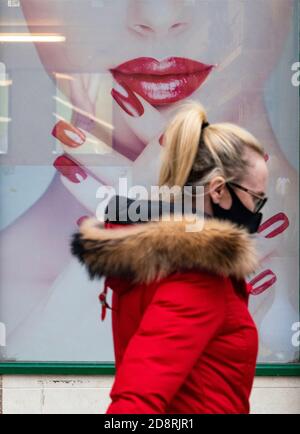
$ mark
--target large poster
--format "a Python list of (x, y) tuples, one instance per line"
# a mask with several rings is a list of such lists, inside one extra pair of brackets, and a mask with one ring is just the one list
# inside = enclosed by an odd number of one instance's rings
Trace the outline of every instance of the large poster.
[(0, 0), (0, 308), (0, 361), (114, 361), (109, 310), (105, 322), (100, 319), (101, 307), (98, 298), (104, 282), (89, 280), (85, 271), (69, 253), (69, 240), (82, 218), (97, 214), (102, 205), (99, 188), (117, 187), (120, 179), (126, 179), (127, 185), (156, 185), (161, 151), (161, 137), (164, 127), (180, 103), (189, 98), (199, 101), (207, 108), (210, 123), (227, 121), (239, 124), (254, 134), (264, 145), (270, 171), (269, 198), (258, 238), (261, 260), (260, 267), (255, 274), (247, 278), (253, 286), (250, 308), (260, 332), (259, 362), (278, 363), (294, 363), (299, 361), (299, 202), (299, 91), (298, 0)]

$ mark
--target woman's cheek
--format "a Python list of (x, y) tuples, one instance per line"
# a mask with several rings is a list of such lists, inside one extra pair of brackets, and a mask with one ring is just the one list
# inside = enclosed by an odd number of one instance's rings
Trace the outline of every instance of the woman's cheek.
[[(60, 31), (53, 31), (53, 26), (61, 26), (62, 23), (59, 20), (60, 15), (57, 10), (57, 6), (58, 2), (54, 1), (27, 0), (21, 2), (22, 9), (28, 28), (31, 33), (36, 33), (38, 28), (40, 33), (58, 34), (62, 34), (64, 27), (60, 27)], [(43, 44), (34, 44), (41, 61), (49, 75), (54, 71), (62, 71), (65, 61), (65, 55), (62, 43), (48, 43)]]
[[(78, 22), (79, 27), (72, 25), (68, 20), (68, 15), (64, 5), (69, 4), (64, 2), (48, 0), (26, 0), (21, 3), (22, 9), (26, 23), (31, 33), (36, 33), (39, 28), (38, 32), (58, 35), (66, 38), (66, 42), (47, 43), (41, 44), (36, 42), (35, 47), (42, 63), (51, 78), (54, 71), (59, 72), (74, 72), (75, 67), (76, 72), (80, 72), (80, 65), (85, 63), (84, 60), (89, 50), (87, 44), (72, 44), (72, 32), (79, 28), (80, 30), (80, 22)], [(76, 59), (82, 59), (76, 65), (75, 56), (72, 55), (73, 51), (76, 51)]]

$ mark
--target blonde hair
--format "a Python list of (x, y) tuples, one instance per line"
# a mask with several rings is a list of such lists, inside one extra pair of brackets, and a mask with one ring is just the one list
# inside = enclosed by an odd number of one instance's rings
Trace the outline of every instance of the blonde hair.
[(204, 185), (209, 182), (215, 176), (223, 176), (226, 181), (242, 179), (249, 165), (245, 156), (246, 149), (253, 150), (263, 157), (265, 153), (264, 148), (254, 136), (244, 129), (232, 123), (221, 123), (211, 124), (202, 129), (202, 125), (207, 122), (207, 116), (204, 107), (196, 101), (190, 100), (181, 105), (180, 109), (170, 121), (163, 135), (163, 143), (164, 149), (159, 178), (159, 186), (180, 186), (197, 184)]

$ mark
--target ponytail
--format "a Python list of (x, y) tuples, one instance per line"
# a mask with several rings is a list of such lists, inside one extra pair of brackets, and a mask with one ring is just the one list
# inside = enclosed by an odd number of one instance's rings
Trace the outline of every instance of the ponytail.
[(242, 179), (245, 175), (248, 165), (245, 153), (246, 148), (251, 149), (263, 157), (265, 153), (264, 148), (256, 138), (246, 130), (232, 123), (209, 124), (204, 128), (207, 122), (207, 116), (205, 110), (201, 104), (190, 99), (188, 102), (184, 103), (168, 125), (163, 136), (164, 153), (159, 176), (159, 186), (169, 186), (167, 187), (190, 185), (194, 183), (205, 185), (215, 176), (222, 176), (226, 181)]
[(207, 122), (206, 114), (204, 109), (201, 104), (195, 103), (190, 101), (181, 106), (182, 108), (176, 115), (170, 123), (163, 136), (164, 153), (159, 178), (159, 186), (165, 185), (171, 187), (176, 185), (182, 188), (185, 184), (192, 169), (198, 150), (202, 124)]

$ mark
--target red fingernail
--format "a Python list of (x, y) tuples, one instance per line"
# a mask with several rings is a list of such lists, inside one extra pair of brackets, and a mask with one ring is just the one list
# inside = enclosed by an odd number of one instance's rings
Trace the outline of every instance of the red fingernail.
[[(270, 232), (266, 235), (263, 236), (266, 238), (272, 238), (278, 235), (286, 230), (289, 226), (290, 225), (289, 220), (286, 214), (281, 212), (273, 216), (260, 225), (259, 230), (258, 228), (258, 233), (260, 233), (269, 229), (273, 226), (275, 226), (275, 228)], [(281, 225), (280, 225), (276, 227), (276, 223), (277, 223), (282, 221)]]
[(64, 176), (72, 182), (75, 183), (79, 183), (83, 180), (87, 178), (87, 175), (83, 169), (76, 163), (68, 157), (66, 155), (62, 155), (57, 158), (53, 164), (56, 169)]
[(124, 111), (128, 114), (133, 117), (139, 117), (143, 115), (144, 111), (143, 106), (139, 100), (125, 83), (117, 83), (115, 88), (112, 89), (111, 94), (115, 100)]
[(264, 158), (266, 162), (269, 160), (269, 155), (266, 153), (265, 152)]
[[(274, 285), (277, 280), (277, 278), (275, 274), (269, 269), (262, 272), (248, 283), (252, 286), (252, 290), (250, 291), (252, 295), (258, 295), (265, 291), (267, 289)], [(266, 278), (267, 277), (269, 277), (268, 280), (257, 286), (258, 283)]]
[(90, 217), (86, 216), (82, 216), (76, 221), (78, 222), (76, 222), (79, 227), (82, 223), (84, 221)]
[(54, 127), (51, 134), (65, 145), (75, 148), (82, 145), (85, 142), (86, 138), (85, 134), (81, 131), (70, 124), (66, 122), (62, 121), (59, 121)]

